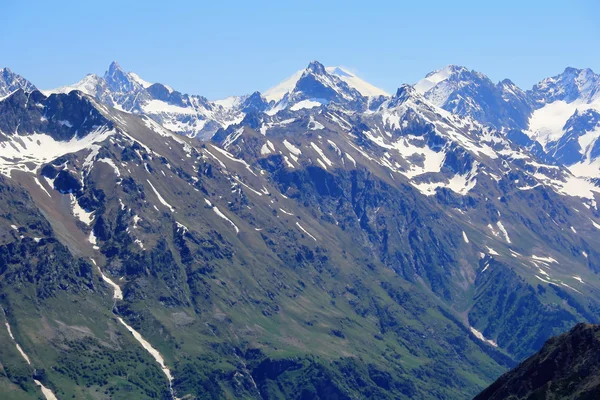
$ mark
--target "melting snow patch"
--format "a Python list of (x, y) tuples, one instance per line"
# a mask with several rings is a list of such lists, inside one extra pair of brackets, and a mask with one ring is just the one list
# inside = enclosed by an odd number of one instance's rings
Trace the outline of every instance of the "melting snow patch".
[(102, 158), (97, 160), (98, 162), (102, 162), (112, 167), (117, 177), (119, 177), (121, 176), (120, 172), (118, 168), (112, 159), (108, 158)]
[(297, 227), (303, 232), (306, 234), (315, 241), (317, 241), (317, 239), (305, 229), (297, 222), (296, 223)]
[(261, 148), (261, 152), (260, 150), (261, 155), (267, 155), (271, 153), (271, 150), (267, 144), (268, 143), (264, 143)]
[(568, 288), (581, 294), (583, 294), (580, 291), (563, 282), (560, 282), (560, 286), (561, 285)]
[(93, 228), (90, 232), (88, 239), (89, 242), (93, 245), (93, 249), (95, 250), (99, 250), (99, 248), (97, 245), (97, 238), (94, 233)]
[(333, 165), (332, 161), (327, 158), (324, 153), (322, 149), (317, 145), (313, 142), (310, 143), (313, 148), (320, 156), (325, 162), (328, 166), (332, 166)]
[(471, 332), (480, 340), (485, 342), (495, 347), (498, 347), (496, 342), (495, 341), (486, 339), (483, 334), (474, 328), (472, 327), (470, 327)]
[(550, 281), (540, 277), (541, 276), (535, 275), (536, 278), (545, 283), (550, 284), (554, 284), (554, 283)]
[(123, 294), (121, 288), (103, 273), (99, 266), (96, 263), (94, 259), (91, 259), (92, 263), (96, 266), (97, 266), (98, 270), (101, 275), (102, 279), (113, 288), (114, 292), (113, 293), (113, 298), (116, 300), (122, 300), (123, 298)]
[(511, 244), (511, 241), (507, 231), (501, 221), (498, 221), (497, 224), (498, 227), (503, 234), (507, 243)]
[(54, 139), (49, 135), (37, 133), (25, 136), (16, 135), (10, 137), (9, 141), (0, 142), (0, 151), (2, 155), (0, 158), (0, 173), (10, 177), (10, 171), (15, 169), (30, 172), (29, 164), (34, 164), (36, 170), (46, 163), (66, 154), (75, 153), (87, 148), (91, 148), (94, 143), (101, 142), (107, 139), (116, 132), (105, 127), (101, 127), (82, 138), (75, 137), (69, 141), (58, 141)]
[(166, 207), (172, 212), (174, 212), (174, 208), (168, 203), (167, 203), (157, 190), (147, 178), (147, 181), (153, 190), (161, 204), (162, 204)]
[(116, 317), (119, 321), (134, 337), (142, 346), (155, 360), (160, 366), (163, 372), (168, 379), (171, 392), (173, 398), (174, 398), (172, 386), (173, 377), (170, 370), (165, 365), (164, 359), (160, 353), (148, 342), (136, 331), (124, 321), (121, 317)]
[(321, 102), (312, 100), (303, 100), (299, 102), (290, 107), (290, 110), (295, 111), (297, 111), (301, 109), (309, 109), (321, 106), (322, 104)]
[(134, 229), (137, 228), (138, 222), (142, 220), (143, 219), (138, 216), (139, 215), (134, 215), (133, 218), (133, 223), (134, 223), (133, 227)]
[(215, 206), (214, 205), (213, 210), (217, 215), (231, 224), (234, 228), (236, 232), (236, 234), (239, 233), (239, 228), (235, 225), (236, 224), (232, 221), (226, 216)]
[(284, 145), (288, 150), (289, 151), (296, 156), (298, 156), (302, 154), (301, 150), (286, 140), (284, 140), (283, 143)]
[(326, 170), (327, 170), (327, 167), (323, 161), (319, 158), (317, 158), (317, 161), (322, 168)]
[[(172, 399), (178, 400), (175, 396), (172, 386), (173, 377), (170, 370), (165, 366), (164, 359), (160, 353), (136, 331), (124, 321), (121, 317), (116, 317), (119, 321), (134, 337), (148, 353), (152, 355), (156, 362), (160, 365), (162, 370), (169, 382), (169, 386)], [(98, 265), (98, 269), (104, 281), (114, 288), (113, 298), (116, 300), (122, 300), (123, 296), (121, 288), (109, 278), (105, 276)], [(51, 398), (47, 397), (48, 400), (57, 400), (55, 397)], [(97, 266), (96, 262), (92, 259), (92, 263)]]
[(494, 255), (499, 256), (499, 253), (498, 253), (492, 248), (486, 246), (488, 250), (488, 252), (490, 255)]
[(73, 215), (77, 218), (84, 223), (89, 226), (94, 219), (93, 212), (88, 212), (83, 209), (79, 204), (76, 198), (73, 194), (69, 194), (71, 201)]
[(51, 195), (41, 183), (37, 177), (38, 176), (34, 176), (34, 181), (42, 190), (43, 191), (50, 197), (51, 197)]
[(554, 258), (550, 257), (544, 257), (533, 255), (530, 257), (535, 260), (540, 261), (547, 263), (559, 263)]
[(480, 272), (482, 273), (486, 271), (489, 267), (489, 262), (487, 262), (484, 266), (483, 270)]
[(310, 118), (309, 127), (310, 130), (320, 130), (324, 129), (324, 126), (320, 123), (317, 121), (315, 121), (313, 116), (311, 114)]
[(356, 163), (355, 159), (351, 156), (349, 154), (345, 153), (345, 155), (354, 165), (355, 168), (357, 164)]
[(261, 196), (264, 194), (254, 189), (242, 181), (241, 180), (239, 177), (234, 175), (233, 178), (242, 185), (253, 192), (259, 196)]
[[(21, 347), (16, 341), (12, 333), (11, 328), (7, 320), (5, 324), (10, 337), (15, 344), (16, 347), (19, 352), (28, 365), (31, 365), (30, 359), (22, 349)], [(57, 400), (56, 396), (55, 396), (51, 390), (47, 388), (38, 380), (34, 379), (34, 383), (39, 386), (44, 396), (48, 400)], [(6, 319), (6, 314), (5, 317)]]
[(242, 135), (244, 131), (244, 127), (242, 127), (238, 129), (233, 133), (227, 136), (223, 142), (223, 146), (226, 150)]
[(211, 145), (214, 149), (222, 154), (232, 161), (239, 163), (245, 166), (247, 170), (255, 176), (257, 176), (251, 168), (250, 165), (243, 160), (236, 158), (230, 153), (218, 147), (211, 144)]
[(464, 231), (462, 232), (463, 238), (465, 243), (469, 244), (469, 240), (465, 232)]

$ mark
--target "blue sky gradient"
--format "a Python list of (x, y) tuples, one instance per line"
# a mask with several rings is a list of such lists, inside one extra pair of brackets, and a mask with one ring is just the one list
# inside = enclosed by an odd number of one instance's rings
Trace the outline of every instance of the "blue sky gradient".
[(338, 65), (346, 67), (371, 83), (392, 93), (401, 83), (414, 83), (430, 71), (453, 63), (483, 72), (495, 81), (508, 77), (525, 89), (543, 78), (558, 74), (568, 66), (581, 68), (588, 67), (600, 73), (600, 4), (593, 0), (545, 1), (534, 0), (476, 1), (312, 1), (181, 1), (129, 1), (125, 0), (63, 1), (3, 0), (0, 15), (0, 67), (6, 66), (29, 79), (40, 88), (46, 89), (73, 83), (89, 73), (102, 74), (114, 59), (126, 70), (133, 71), (148, 81), (168, 84), (180, 91), (203, 95), (211, 99), (266, 90), (315, 59), (326, 65)]

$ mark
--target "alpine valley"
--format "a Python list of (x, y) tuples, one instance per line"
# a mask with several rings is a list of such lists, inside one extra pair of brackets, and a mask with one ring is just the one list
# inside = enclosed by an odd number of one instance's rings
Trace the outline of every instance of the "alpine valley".
[(481, 73), (454, 65), (432, 72), (414, 85), (403, 84), (391, 95), (340, 67), (327, 67), (315, 61), (272, 89), (216, 101), (178, 91), (162, 83), (151, 83), (113, 63), (103, 76), (90, 75), (70, 86), (44, 91), (7, 68), (0, 70), (0, 395), (7, 399), (388, 399), (470, 399), (504, 373), (539, 350), (550, 337), (600, 319), (600, 76), (588, 69), (569, 69), (524, 91), (509, 80), (495, 83)]

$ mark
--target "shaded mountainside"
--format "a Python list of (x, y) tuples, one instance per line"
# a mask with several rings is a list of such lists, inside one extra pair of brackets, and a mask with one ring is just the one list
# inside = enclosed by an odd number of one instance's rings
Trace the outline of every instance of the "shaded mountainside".
[(539, 352), (529, 358), (513, 370), (505, 374), (473, 400), (498, 400), (502, 399), (521, 400), (544, 399), (596, 399), (600, 397), (600, 325), (578, 324), (569, 332), (548, 340)]

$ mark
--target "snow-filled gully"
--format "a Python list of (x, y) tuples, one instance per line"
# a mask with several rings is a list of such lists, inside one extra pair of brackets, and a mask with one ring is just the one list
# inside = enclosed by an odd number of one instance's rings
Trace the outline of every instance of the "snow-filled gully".
[[(16, 347), (19, 352), (28, 365), (32, 365), (29, 358), (18, 343), (14, 337), (12, 333), (10, 325), (3, 310), (2, 309), (5, 319), (5, 325), (9, 335)], [(36, 379), (34, 379), (35, 384), (39, 386), (46, 400), (57, 400), (57, 398), (52, 391), (44, 386), (41, 382)]]
[[(169, 389), (173, 400), (179, 400), (176, 396), (172, 385), (173, 377), (169, 368), (165, 364), (164, 359), (160, 352), (141, 336), (142, 335), (124, 321), (121, 317), (117, 317), (118, 321), (127, 329), (142, 346), (155, 360), (160, 365), (161, 369), (169, 381)], [(123, 294), (121, 289), (119, 286), (103, 273), (99, 266), (96, 264), (95, 260), (91, 259), (92, 263), (97, 266), (98, 270), (101, 275), (102, 279), (114, 289), (113, 298), (115, 301), (123, 299)]]

